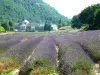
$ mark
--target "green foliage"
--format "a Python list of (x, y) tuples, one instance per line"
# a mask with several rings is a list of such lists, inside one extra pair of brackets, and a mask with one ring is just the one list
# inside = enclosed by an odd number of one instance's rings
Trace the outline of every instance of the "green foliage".
[(52, 27), (51, 29), (51, 24), (49, 23), (45, 23), (44, 27), (44, 31), (51, 31)]
[(83, 31), (86, 30), (84, 31), (88, 30), (89, 26), (88, 24), (83, 24), (83, 25), (80, 29), (79, 31)]
[(66, 26), (70, 26), (71, 24), (71, 19), (67, 19), (63, 20), (65, 19), (60, 19), (58, 22), (58, 28), (60, 28)]
[(10, 21), (9, 20), (10, 31), (14, 31), (14, 24)]
[(69, 75), (95, 75), (91, 72), (92, 66), (89, 62), (88, 64), (86, 61), (85, 62), (83, 58), (79, 58), (77, 59), (73, 62), (71, 66), (70, 73)]
[[(100, 59), (100, 49), (98, 48), (98, 44), (97, 46), (94, 42), (92, 43), (88, 43), (87, 45), (90, 49), (91, 50), (90, 53), (91, 58), (96, 62), (98, 62)], [(95, 37), (95, 34), (94, 35)]]
[(3, 32), (4, 30), (7, 31), (13, 31), (14, 30), (14, 26), (12, 22), (10, 20), (9, 23), (6, 19), (5, 21), (3, 21), (2, 20), (1, 25), (4, 29)]
[(0, 75), (12, 75), (11, 72), (12, 71), (17, 68), (19, 67), (19, 63), (18, 62), (14, 62), (16, 61), (12, 58), (14, 57), (0, 57)]
[(97, 10), (94, 23), (95, 25), (95, 29), (98, 29), (99, 31), (100, 27), (100, 9), (98, 10)]
[(21, 75), (42, 75), (40, 74), (47, 75), (56, 75), (56, 73), (53, 67), (52, 68), (52, 64), (51, 66), (48, 61), (45, 59), (37, 59), (33, 61), (30, 62), (33, 62), (27, 65), (29, 66), (25, 67), (25, 69), (23, 71), (22, 73), (21, 71)]
[(5, 30), (1, 25), (0, 28), (0, 32), (4, 32)]
[(44, 75), (57, 75), (56, 72), (49, 67), (38, 67), (38, 68), (32, 71), (31, 71), (30, 75), (39, 75), (43, 74)]
[(96, 5), (89, 6), (83, 10), (80, 14), (79, 18), (82, 23), (84, 24), (88, 24), (89, 26), (88, 30), (89, 29), (90, 30), (95, 30), (100, 29), (100, 20), (99, 22), (100, 16), (100, 4), (94, 4)]
[(8, 23), (9, 22), (4, 22), (0, 25), (7, 31), (11, 30), (10, 29), (10, 27)]
[(74, 15), (76, 16), (73, 16), (71, 23), (72, 21), (72, 23), (71, 27), (74, 28), (79, 28), (77, 29), (81, 28), (82, 24), (79, 18), (79, 15)]
[(4, 71), (0, 73), (0, 75), (12, 75), (10, 71), (8, 70), (4, 70)]
[(0, 0), (0, 15), (1, 13), (0, 18), (0, 22), (7, 20), (8, 21), (17, 22), (24, 21), (22, 20), (26, 19), (32, 22), (37, 22), (41, 23), (42, 22), (51, 21), (53, 23), (58, 23), (58, 22), (60, 18), (65, 20), (66, 18), (58, 13), (53, 7), (51, 7), (47, 4), (41, 0)]
[(65, 24), (66, 27), (66, 25), (69, 26), (71, 25), (71, 19), (66, 19), (66, 21), (65, 19), (63, 23)]

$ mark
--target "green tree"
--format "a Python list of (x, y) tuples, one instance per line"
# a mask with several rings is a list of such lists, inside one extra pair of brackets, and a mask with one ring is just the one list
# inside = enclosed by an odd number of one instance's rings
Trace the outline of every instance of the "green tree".
[[(79, 18), (82, 23), (84, 24), (88, 24), (89, 26), (89, 28), (87, 29), (94, 30), (98, 29), (99, 22), (95, 21), (99, 19), (97, 19), (99, 15), (99, 11), (97, 10), (100, 10), (100, 4), (94, 4), (96, 5), (89, 6), (83, 10), (80, 14)], [(97, 23), (98, 23), (98, 24), (97, 25)]]
[(71, 27), (74, 28), (79, 28), (83, 25), (82, 24), (79, 18), (79, 15), (75, 15), (74, 17), (73, 15), (72, 22), (71, 20), (72, 24)]
[(4, 22), (0, 25), (6, 30), (4, 31), (9, 31), (10, 29), (10, 27), (8, 23), (6, 22)]
[(58, 22), (58, 28), (61, 28), (62, 26), (62, 20), (61, 18)]
[(52, 30), (51, 25), (50, 23), (45, 23), (44, 27), (44, 31), (51, 31)]
[(100, 29), (100, 9), (99, 9), (96, 14), (94, 24), (95, 24), (94, 28), (95, 26), (95, 29)]
[(13, 25), (13, 24), (10, 20), (9, 22), (9, 26), (12, 27)]
[(4, 32), (5, 31), (3, 27), (1, 25), (0, 27), (0, 32)]
[(67, 26), (70, 26), (71, 24), (72, 19), (66, 19), (66, 21), (65, 19), (63, 23)]
[(24, 20), (25, 19), (26, 19), (31, 22), (43, 23), (47, 20), (51, 21), (52, 23), (57, 24), (60, 18), (63, 20), (64, 18), (64, 20), (67, 19), (56, 11), (58, 10), (56, 10), (52, 7), (46, 3), (44, 2), (42, 1), (44, 0), (0, 0), (0, 22), (2, 22), (2, 20), (12, 21), (13, 22), (19, 22)]
[(58, 23), (61, 24), (62, 24), (62, 19), (60, 19)]
[(9, 20), (10, 31), (14, 31), (14, 26), (12, 22), (10, 21)]

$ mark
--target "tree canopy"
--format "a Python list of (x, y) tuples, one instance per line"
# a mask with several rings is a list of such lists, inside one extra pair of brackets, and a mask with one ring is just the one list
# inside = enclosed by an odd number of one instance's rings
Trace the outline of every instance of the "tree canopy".
[(88, 30), (89, 29), (93, 30), (100, 29), (100, 20), (99, 22), (100, 18), (100, 3), (98, 4), (94, 4), (96, 5), (89, 6), (86, 8), (81, 12), (79, 17), (80, 21), (84, 24), (88, 24), (89, 26)]
[(77, 15), (73, 16), (72, 21), (70, 22), (72, 22), (71, 26), (74, 28), (81, 28), (82, 26), (87, 28), (84, 29), (87, 30), (85, 29), (90, 30), (96, 30), (100, 29), (100, 2), (99, 4), (95, 4), (87, 7)]
[(72, 28), (81, 28), (82, 24), (79, 18), (79, 15), (74, 15), (76, 16), (73, 16), (71, 23), (72, 21), (72, 26), (71, 24)]
[(10, 27), (8, 23), (6, 22), (4, 22), (4, 23), (0, 25), (7, 31), (11, 30), (10, 29)]
[(51, 29), (51, 24), (46, 22), (44, 26), (44, 31), (51, 31), (52, 27)]
[(7, 20), (7, 21), (18, 22), (22, 21), (26, 19), (30, 21), (31, 22), (41, 23), (41, 22), (45, 23), (47, 21), (51, 21), (53, 23), (58, 23), (58, 22), (60, 18), (64, 20), (66, 19), (65, 17), (58, 13), (59, 12), (52, 7), (46, 3), (41, 0), (0, 0), (0, 15), (1, 13), (0, 18), (0, 22)]

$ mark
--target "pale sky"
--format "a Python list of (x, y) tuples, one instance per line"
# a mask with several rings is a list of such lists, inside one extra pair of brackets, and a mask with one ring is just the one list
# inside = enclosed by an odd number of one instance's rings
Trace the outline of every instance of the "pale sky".
[(42, 0), (49, 4), (53, 7), (61, 14), (69, 18), (72, 18), (74, 16), (72, 15), (77, 15), (79, 13), (86, 7), (92, 4), (100, 3), (100, 0)]

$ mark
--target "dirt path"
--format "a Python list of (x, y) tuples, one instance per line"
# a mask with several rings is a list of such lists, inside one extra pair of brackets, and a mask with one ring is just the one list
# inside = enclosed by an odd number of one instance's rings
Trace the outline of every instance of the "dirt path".
[(0, 33), (0, 35), (5, 35), (10, 34), (14, 34), (16, 32), (8, 32), (6, 33)]
[(59, 49), (57, 45), (54, 47), (56, 48), (57, 56), (56, 63), (57, 61), (57, 68), (59, 66), (59, 62), (58, 55)]

